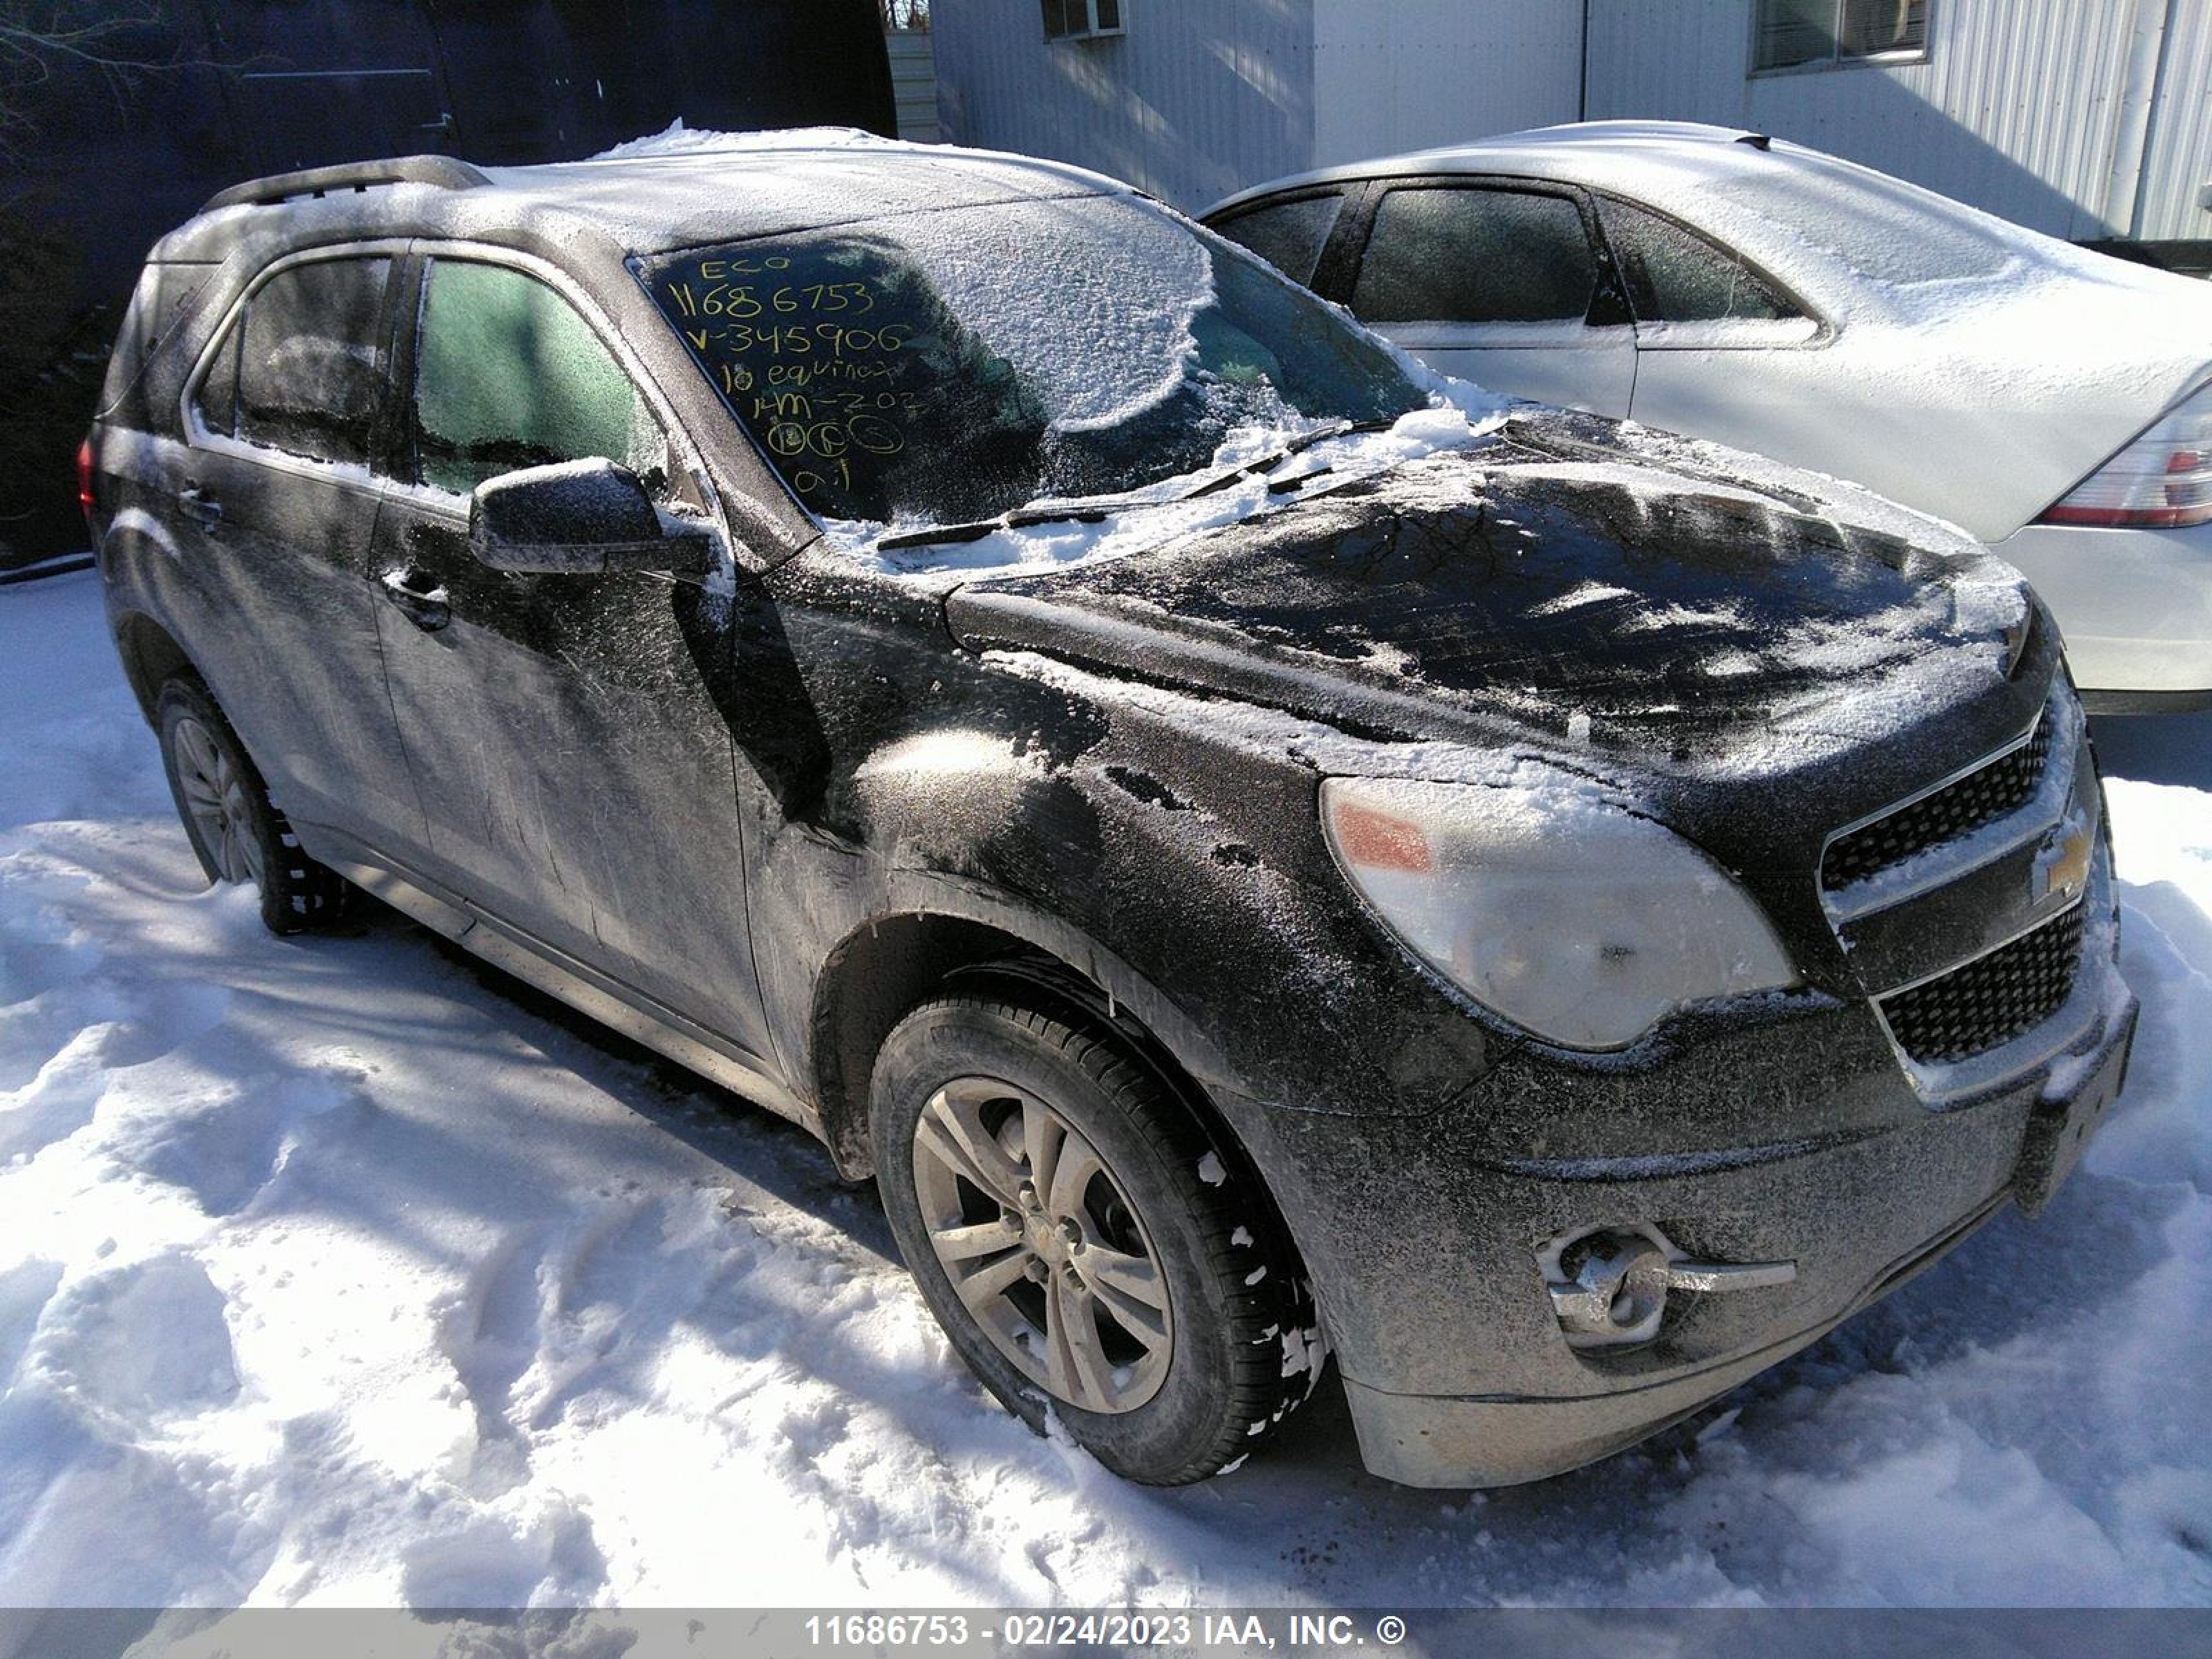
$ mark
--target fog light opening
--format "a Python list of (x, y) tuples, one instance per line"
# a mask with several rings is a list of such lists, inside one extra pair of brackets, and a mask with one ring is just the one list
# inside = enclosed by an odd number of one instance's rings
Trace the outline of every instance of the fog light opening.
[(1556, 1237), (1536, 1251), (1538, 1264), (1563, 1334), (1570, 1346), (1578, 1349), (1630, 1347), (1647, 1344), (1659, 1335), (1673, 1292), (1701, 1293), (1759, 1288), (1790, 1283), (1797, 1276), (1795, 1262), (1721, 1263), (1691, 1260), (1652, 1223), (1588, 1228)]

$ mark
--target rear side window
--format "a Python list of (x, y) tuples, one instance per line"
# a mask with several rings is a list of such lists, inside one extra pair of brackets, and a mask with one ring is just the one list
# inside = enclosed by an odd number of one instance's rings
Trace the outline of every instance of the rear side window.
[(320, 260), (289, 267), (264, 282), (248, 299), (242, 317), (233, 319), (200, 386), (196, 405), (208, 431), (297, 456), (325, 462), (367, 464), (387, 380), (383, 310), (392, 262), (375, 258)]
[(1367, 322), (1522, 323), (1584, 319), (1597, 282), (1595, 260), (1579, 209), (1567, 198), (1505, 190), (1441, 187), (1393, 190), (1384, 196), (1378, 208), (1350, 306), (1356, 316)]
[(1341, 196), (1333, 193), (1263, 206), (1227, 218), (1212, 228), (1259, 256), (1297, 283), (1310, 285), (1323, 248), (1343, 205)]
[(102, 407), (114, 406), (136, 379), (156, 345), (169, 331), (186, 301), (218, 267), (210, 263), (153, 262), (145, 266), (134, 289), (111, 360), (102, 393)]
[(581, 315), (562, 297), (533, 277), (502, 266), (440, 259), (429, 267), (421, 318), (412, 422), (416, 483), (463, 495), (487, 478), (521, 468), (599, 457), (631, 467), (656, 489), (665, 484), (665, 441), (627, 373)]
[(1626, 279), (1634, 314), (1643, 323), (1789, 319), (1801, 313), (1747, 264), (1696, 234), (1648, 211), (1618, 200), (1600, 199), (1600, 220)]

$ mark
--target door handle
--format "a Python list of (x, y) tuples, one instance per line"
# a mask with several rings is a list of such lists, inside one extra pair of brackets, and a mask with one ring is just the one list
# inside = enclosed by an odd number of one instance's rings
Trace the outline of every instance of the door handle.
[(436, 631), (447, 626), (452, 619), (447, 593), (434, 578), (417, 568), (386, 572), (380, 579), (386, 598), (406, 615), (416, 626), (425, 631)]
[(185, 511), (202, 529), (212, 531), (219, 525), (222, 514), (222, 503), (195, 483), (188, 483), (179, 498)]

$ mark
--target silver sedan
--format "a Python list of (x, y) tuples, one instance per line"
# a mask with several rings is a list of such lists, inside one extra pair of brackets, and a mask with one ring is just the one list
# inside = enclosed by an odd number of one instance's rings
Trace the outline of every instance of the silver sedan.
[(1764, 136), (1685, 124), (1605, 122), (1520, 133), (1282, 179), (1218, 204), (1205, 219), (1435, 367), (1507, 394), (1591, 410), (1724, 443), (1856, 482), (1971, 532), (2033, 580), (2065, 629), (2072, 669), (2094, 708), (2143, 710), (2212, 706), (2212, 286), (2071, 247), (1863, 167)]

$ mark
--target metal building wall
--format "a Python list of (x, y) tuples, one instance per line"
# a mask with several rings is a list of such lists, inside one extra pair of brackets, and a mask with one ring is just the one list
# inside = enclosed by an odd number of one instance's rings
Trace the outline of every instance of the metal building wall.
[(1121, 0), (1127, 34), (1095, 40), (1046, 42), (1038, 0), (943, 0), (932, 13), (942, 131), (951, 142), (1063, 159), (1122, 178), (1182, 208), (1197, 210), (1237, 188), (1309, 165), (1314, 149), (1313, 0)]
[(1576, 120), (1578, 112), (1582, 21), (1580, 6), (1559, 1), (1534, 6), (1515, 0), (1314, 0), (1314, 165), (1328, 165), (1459, 142), (1491, 134)]
[(937, 82), (933, 67), (933, 37), (927, 30), (897, 29), (887, 31), (886, 40), (897, 121), (897, 137), (913, 142), (937, 142), (941, 137), (939, 125)]
[[(2160, 203), (2141, 234), (2209, 235), (2208, 215), (2179, 211), (2178, 198), (2201, 182), (2208, 153), (2205, 89), (2212, 48), (2212, 8), (2200, 0), (1933, 0), (1929, 62), (1749, 76), (1753, 0), (1590, 0), (1588, 107), (1590, 118), (1648, 117), (1701, 120), (1764, 131), (1858, 160), (2052, 234), (2078, 238), (2130, 232), (2137, 176), (2134, 144), (2159, 67), (2161, 33), (2168, 78), (2150, 118), (2147, 189)], [(2194, 102), (2176, 94), (2172, 70), (2194, 65)]]
[(2203, 0), (2173, 0), (2167, 16), (2158, 80), (2158, 97), (2151, 112), (2135, 234), (2144, 240), (2212, 239), (2212, 212), (2202, 198), (2212, 183), (2212, 6)]

